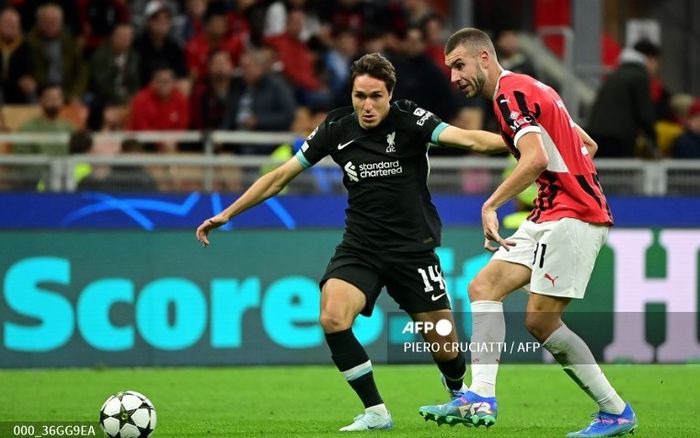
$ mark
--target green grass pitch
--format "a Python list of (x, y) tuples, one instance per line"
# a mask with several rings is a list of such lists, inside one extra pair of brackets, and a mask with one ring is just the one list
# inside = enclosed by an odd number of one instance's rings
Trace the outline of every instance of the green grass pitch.
[[(331, 437), (346, 436), (336, 431), (361, 411), (361, 404), (331, 364), (324, 366), (290, 367), (160, 368), (129, 369), (0, 370), (0, 421), (84, 421), (96, 419), (101, 405), (110, 394), (127, 389), (143, 392), (154, 402), (160, 420), (154, 437)], [(585, 425), (596, 407), (556, 365), (505, 365), (500, 368), (498, 382), (499, 416), (497, 425), (489, 429), (441, 426), (423, 420), (417, 413), (419, 405), (442, 403), (446, 397), (439, 383), (436, 368), (427, 365), (375, 366), (375, 375), (384, 399), (394, 418), (394, 430), (368, 434), (402, 437), (560, 437)], [(700, 427), (695, 423), (700, 407), (700, 365), (607, 365), (604, 370), (623, 397), (632, 403), (641, 422), (635, 437), (700, 437)]]

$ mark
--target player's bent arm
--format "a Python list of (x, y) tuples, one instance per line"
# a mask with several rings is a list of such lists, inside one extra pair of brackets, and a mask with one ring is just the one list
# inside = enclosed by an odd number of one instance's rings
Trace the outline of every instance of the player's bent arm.
[(305, 169), (296, 157), (292, 158), (272, 171), (259, 178), (235, 201), (220, 213), (204, 221), (196, 230), (196, 238), (205, 246), (209, 245), (208, 236), (209, 231), (226, 223), (233, 217), (241, 213), (278, 193), (293, 179)]
[(541, 135), (535, 132), (531, 132), (523, 135), (518, 142), (517, 147), (521, 155), (519, 160), (512, 172), (499, 186), (483, 205), (482, 209), (487, 210), (495, 210), (530, 186), (547, 167), (549, 162), (547, 153), (544, 147)]
[(278, 167), (257, 179), (241, 196), (228, 207), (219, 214), (227, 221), (250, 208), (271, 197), (277, 194), (304, 169), (296, 157), (293, 157)]
[(595, 155), (598, 149), (598, 145), (580, 126), (576, 125), (577, 130), (579, 135), (591, 158), (592, 159)]
[(507, 151), (507, 147), (503, 139), (500, 135), (491, 132), (480, 130), (466, 130), (448, 124), (439, 134), (437, 139), (439, 143), (446, 146), (462, 148), (482, 153), (495, 153)]

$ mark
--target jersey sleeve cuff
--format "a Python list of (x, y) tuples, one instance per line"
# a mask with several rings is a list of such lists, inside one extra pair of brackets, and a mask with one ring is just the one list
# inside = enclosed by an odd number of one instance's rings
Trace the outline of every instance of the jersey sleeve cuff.
[(299, 150), (295, 155), (296, 158), (304, 169), (311, 167), (311, 164), (306, 158), (301, 150)]
[(541, 128), (538, 126), (526, 126), (517, 132), (514, 137), (513, 142), (513, 143), (517, 149), (517, 144), (520, 138), (524, 135), (531, 132), (541, 133)]
[(440, 144), (438, 140), (441, 133), (441, 132), (449, 126), (448, 124), (444, 122), (440, 122), (435, 128), (432, 133), (431, 136), (431, 142), (439, 145)]

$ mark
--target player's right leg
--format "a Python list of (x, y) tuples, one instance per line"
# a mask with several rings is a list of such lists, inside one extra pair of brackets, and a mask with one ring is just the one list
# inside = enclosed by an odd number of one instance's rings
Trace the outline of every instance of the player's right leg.
[(320, 322), (325, 334), (326, 340), (332, 355), (332, 360), (361, 400), (365, 408), (365, 412), (354, 419), (353, 423), (340, 429), (340, 431), (359, 431), (383, 429), (388, 429), (392, 427), (392, 419), (379, 393), (374, 380), (371, 362), (363, 346), (359, 343), (352, 330), (352, 323), (358, 314), (367, 308), (368, 298), (360, 289), (347, 281), (336, 278), (329, 278), (323, 285), (322, 289)]
[[(479, 348), (472, 348), (471, 363), (472, 382), (468, 392), (448, 403), (443, 405), (420, 407), (419, 412), (424, 418), (453, 425), (459, 423), (478, 426), (483, 425), (489, 426), (495, 423), (497, 415), (497, 404), (495, 396), (496, 377), (500, 358), (501, 345), (505, 339), (505, 324), (502, 301), (510, 293), (529, 283), (531, 272), (524, 264), (496, 259), (493, 259), (475, 278), (469, 285), (469, 294), (471, 302), (472, 320), (472, 343)], [(521, 259), (525, 262), (525, 251)], [(531, 260), (532, 253), (526, 255)]]

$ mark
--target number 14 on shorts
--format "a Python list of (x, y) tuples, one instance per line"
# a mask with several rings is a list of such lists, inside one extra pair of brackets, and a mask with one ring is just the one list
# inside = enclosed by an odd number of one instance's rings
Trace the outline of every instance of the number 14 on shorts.
[(434, 285), (437, 285), (441, 290), (445, 290), (445, 283), (439, 268), (438, 265), (427, 266), (427, 269), (417, 268), (417, 270), (422, 279), (424, 283), (424, 292), (434, 292)]

